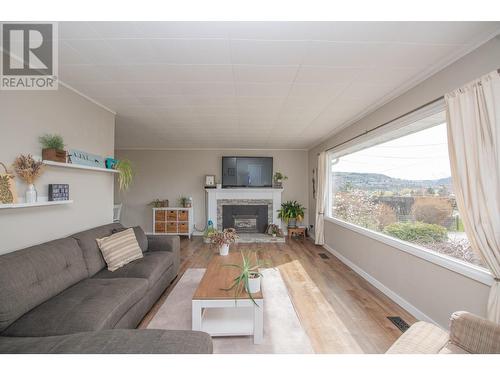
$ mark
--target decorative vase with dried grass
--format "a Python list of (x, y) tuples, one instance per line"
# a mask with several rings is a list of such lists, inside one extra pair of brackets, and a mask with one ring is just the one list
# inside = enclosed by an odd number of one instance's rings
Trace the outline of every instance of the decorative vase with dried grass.
[(30, 154), (26, 155), (21, 155), (16, 158), (13, 164), (14, 169), (17, 174), (28, 186), (25, 197), (26, 203), (35, 203), (37, 200), (37, 192), (34, 184), (36, 180), (43, 172), (43, 163), (40, 161), (36, 161)]

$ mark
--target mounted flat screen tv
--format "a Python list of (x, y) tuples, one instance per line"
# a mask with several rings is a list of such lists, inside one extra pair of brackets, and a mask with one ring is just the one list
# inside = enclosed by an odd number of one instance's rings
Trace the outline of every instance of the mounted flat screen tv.
[(273, 165), (273, 157), (228, 157), (224, 156), (222, 159), (222, 184), (223, 188), (245, 187), (272, 187)]

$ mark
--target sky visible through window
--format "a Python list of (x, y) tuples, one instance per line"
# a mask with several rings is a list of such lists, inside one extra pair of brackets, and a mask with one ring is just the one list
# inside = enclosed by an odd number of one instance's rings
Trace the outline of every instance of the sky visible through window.
[(374, 173), (383, 174), (390, 177), (411, 180), (432, 180), (451, 176), (450, 169), (447, 142), (447, 133), (446, 124), (442, 124), (378, 145), (341, 157), (338, 163), (332, 167), (334, 172)]

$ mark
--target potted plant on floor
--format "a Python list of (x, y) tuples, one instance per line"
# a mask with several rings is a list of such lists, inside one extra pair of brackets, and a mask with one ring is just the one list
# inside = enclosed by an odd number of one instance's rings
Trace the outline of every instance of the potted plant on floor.
[(281, 228), (279, 227), (275, 224), (270, 224), (267, 229), (266, 233), (272, 236), (273, 237), (278, 237), (276, 236), (282, 237), (283, 235)]
[(229, 249), (230, 244), (234, 243), (239, 237), (236, 232), (234, 228), (228, 228), (221, 231), (216, 230), (208, 235), (209, 239), (210, 239), (210, 243), (218, 247), (220, 256), (224, 256), (228, 255)]
[(39, 141), (42, 147), (42, 159), (52, 161), (64, 163), (68, 162), (67, 161), (67, 153), (64, 149), (64, 141), (61, 135), (54, 134), (46, 134), (39, 137)]
[(204, 234), (203, 239), (204, 243), (211, 243), (210, 236), (217, 231), (213, 226), (213, 223), (210, 219), (207, 224), (207, 226), (204, 232)]
[(239, 296), (244, 289), (247, 293), (255, 304), (252, 294), (258, 293), (261, 289), (261, 280), (263, 276), (259, 271), (260, 266), (261, 267), (265, 265), (258, 261), (252, 262), (251, 255), (242, 253), (242, 264), (226, 264), (223, 266), (237, 268), (240, 272), (238, 276), (233, 279), (233, 284), (228, 288), (223, 290), (229, 291), (234, 289), (235, 293), (235, 297)]
[(296, 201), (287, 201), (281, 204), (281, 208), (278, 212), (278, 218), (282, 219), (286, 223), (289, 228), (295, 228), (297, 225), (297, 221), (301, 222), (304, 218), (304, 212), (305, 208), (301, 204)]
[(288, 177), (280, 172), (278, 171), (274, 173), (273, 177), (274, 187), (277, 188), (282, 188), (282, 183), (283, 181), (288, 179)]

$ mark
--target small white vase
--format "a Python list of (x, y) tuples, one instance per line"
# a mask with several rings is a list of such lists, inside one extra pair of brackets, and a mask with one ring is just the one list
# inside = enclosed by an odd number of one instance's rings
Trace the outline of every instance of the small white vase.
[(37, 192), (35, 188), (34, 184), (29, 184), (25, 194), (25, 199), (26, 203), (36, 203), (37, 201)]
[(260, 291), (261, 287), (261, 278), (260, 276), (256, 276), (258, 277), (248, 279), (248, 289), (247, 291), (252, 294), (257, 293)]
[(229, 244), (224, 244), (219, 247), (219, 252), (221, 256), (227, 256), (229, 251)]

